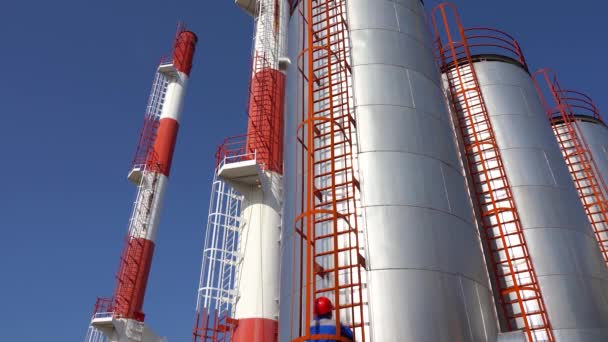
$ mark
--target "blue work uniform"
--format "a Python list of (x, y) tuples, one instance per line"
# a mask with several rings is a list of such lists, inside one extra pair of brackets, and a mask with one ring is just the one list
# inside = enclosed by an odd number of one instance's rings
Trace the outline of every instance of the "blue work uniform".
[[(324, 318), (316, 319), (312, 321), (310, 329), (312, 335), (321, 334), (336, 335), (336, 322), (332, 319)], [(347, 337), (352, 341), (354, 341), (353, 333), (350, 328), (340, 323), (341, 329), (341, 336)], [(311, 342), (335, 342), (335, 340), (316, 340)]]

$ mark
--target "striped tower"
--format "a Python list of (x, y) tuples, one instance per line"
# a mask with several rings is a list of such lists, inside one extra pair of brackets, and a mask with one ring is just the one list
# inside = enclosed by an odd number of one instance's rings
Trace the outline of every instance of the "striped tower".
[(125, 246), (121, 258), (113, 301), (104, 311), (111, 313), (105, 317), (98, 312), (93, 316), (92, 327), (102, 331), (110, 342), (163, 341), (143, 324), (144, 318), (143, 307), (146, 288), (152, 262), (162, 205), (170, 172), (183, 104), (197, 39), (193, 32), (180, 28), (177, 33), (171, 60), (160, 62), (151, 96), (147, 114), (139, 144), (129, 179), (139, 187), (131, 218)]
[(277, 342), (279, 305), (278, 307), (280, 265), (279, 261), (282, 193), (283, 147), (283, 127), (285, 74), (282, 69), (287, 65), (282, 58), (285, 54), (285, 24), (288, 13), (287, 1), (281, 0), (260, 0), (256, 2), (236, 0), (238, 4), (255, 19), (254, 44), (252, 55), (252, 72), (250, 88), (248, 129), (246, 143), (246, 151), (254, 154), (257, 167), (257, 175), (254, 182), (243, 182), (223, 176), (221, 167), (218, 174), (232, 184), (243, 196), (241, 233), (238, 249), (241, 261), (236, 282), (237, 299), (234, 310), (234, 317), (238, 321), (232, 337), (232, 342)]

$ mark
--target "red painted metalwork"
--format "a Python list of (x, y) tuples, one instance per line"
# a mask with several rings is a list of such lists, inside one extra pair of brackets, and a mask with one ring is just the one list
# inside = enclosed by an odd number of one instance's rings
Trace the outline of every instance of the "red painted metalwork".
[[(571, 90), (557, 89), (557, 83), (553, 88), (553, 89), (560, 100), (560, 102), (567, 106), (573, 117), (578, 116), (586, 116), (597, 120), (604, 123), (598, 108), (592, 99), (585, 94), (580, 92)], [(552, 110), (551, 117), (561, 117), (561, 111), (557, 106)]]
[(145, 315), (143, 312), (143, 303), (152, 261), (154, 250), (154, 242), (141, 238), (127, 237), (126, 245), (123, 251), (119, 268), (117, 275), (117, 281), (114, 300), (114, 317), (121, 318), (128, 318), (143, 322)]
[(247, 136), (247, 149), (256, 152), (257, 159), (264, 169), (282, 174), (283, 170), (283, 128), (285, 76), (281, 71), (271, 68), (270, 61), (265, 61), (263, 56), (255, 56), (254, 68), (250, 86), (249, 103), (249, 116)]
[(215, 312), (208, 312), (206, 308), (202, 308), (202, 312), (197, 312), (195, 319), (195, 325), (194, 325), (192, 342), (228, 342), (232, 341), (232, 335), (236, 327), (239, 323), (238, 320), (233, 319), (224, 315), (220, 316)]
[[(301, 275), (294, 274), (294, 287), (299, 278), (299, 287), (295, 289), (291, 315), (298, 318), (296, 327), (292, 326), (292, 342), (323, 340), (350, 341), (340, 334), (340, 317), (351, 317), (351, 322), (347, 322), (361, 341), (366, 341), (362, 280), (365, 262), (360, 250), (356, 200), (360, 190), (354, 167), (355, 135), (356, 123), (351, 105), (352, 94), (349, 38), (345, 0), (307, 0), (301, 2), (297, 9), (303, 37), (297, 65), (301, 92), (301, 121), (295, 134), (300, 146), (298, 159), (303, 170), (297, 187), (302, 195), (300, 213), (295, 218), (295, 231), (301, 238), (299, 254), (294, 247), (294, 259), (299, 260)], [(320, 296), (330, 297), (335, 307), (336, 335), (311, 335), (310, 325), (313, 318), (313, 301)], [(331, 286), (320, 288), (317, 282), (324, 278)]]
[[(454, 55), (448, 57), (455, 60), (463, 60), (467, 59), (467, 55), (475, 56), (476, 55), (487, 55), (494, 54), (505, 57), (509, 57), (518, 62), (527, 70), (527, 63), (517, 40), (509, 34), (503, 31), (494, 28), (486, 27), (473, 27), (469, 28), (462, 28), (462, 34), (466, 37), (467, 45), (457, 42), (454, 47)], [(445, 39), (445, 37), (441, 32), (437, 33), (440, 38)], [(446, 30), (445, 35), (448, 35)]]
[(247, 140), (249, 140), (247, 134), (243, 134), (226, 138), (224, 140), (217, 148), (215, 156), (216, 158), (216, 168), (222, 163), (230, 163), (250, 160), (254, 160), (256, 157), (256, 151), (248, 148)]
[(198, 39), (195, 33), (186, 29), (184, 25), (179, 23), (173, 49), (173, 62), (177, 70), (188, 75), (190, 74), (192, 67), (192, 63), (196, 45), (198, 41)]
[(152, 152), (148, 156), (147, 164), (149, 169), (158, 166), (159, 168), (159, 172), (169, 177), (179, 127), (179, 123), (175, 120), (171, 118), (165, 118), (160, 120), (157, 129)]
[(159, 121), (157, 117), (151, 113), (145, 113), (144, 122), (137, 145), (135, 155), (132, 162), (131, 169), (137, 168), (147, 164), (150, 159), (155, 158), (154, 147), (153, 149), (159, 125)]
[[(472, 180), (473, 201), (479, 214), (482, 233), (486, 240), (485, 247), (491, 263), (501, 311), (509, 331), (517, 330), (521, 325), (529, 341), (555, 341), (541, 291), (529, 252), (510, 184), (506, 174), (503, 161), (479, 83), (469, 42), (469, 35), (477, 30), (467, 30), (463, 28), (455, 5), (444, 2), (433, 9), (432, 16), (439, 56), (440, 68), (446, 76), (451, 104), (457, 118), (456, 124), (464, 143), (465, 163)], [(514, 53), (520, 63), (525, 67), (525, 61), (517, 43), (512, 39), (509, 44), (513, 49), (505, 49)], [(487, 35), (475, 35), (471, 39), (488, 39)], [(475, 48), (483, 48), (486, 43), (477, 42)], [(496, 47), (495, 43), (490, 43), (489, 47)], [(500, 32), (495, 29), (488, 32)], [(499, 40), (504, 43), (509, 41)], [(449, 23), (455, 23), (454, 27)]]
[(99, 297), (98, 297), (95, 304), (93, 312), (93, 316), (95, 317), (96, 315), (103, 314), (112, 315), (114, 311), (114, 298), (110, 297), (111, 298)]
[(578, 123), (577, 117), (582, 115), (591, 117), (602, 122), (599, 111), (591, 99), (582, 93), (562, 89), (554, 72), (549, 69), (541, 69), (533, 75), (538, 92), (544, 105), (549, 119), (572, 178), (588, 218), (592, 226), (605, 262), (608, 264), (608, 202), (605, 194), (608, 193), (608, 189), (595, 161), (585, 138)]

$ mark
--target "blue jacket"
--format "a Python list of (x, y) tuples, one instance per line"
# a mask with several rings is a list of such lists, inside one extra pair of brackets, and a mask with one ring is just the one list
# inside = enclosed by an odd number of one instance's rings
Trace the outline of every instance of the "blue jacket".
[[(311, 322), (311, 334), (323, 334), (336, 335), (336, 321), (330, 319), (324, 318), (316, 319)], [(349, 338), (354, 341), (353, 333), (350, 328), (340, 323), (341, 327), (341, 336)], [(335, 340), (316, 340), (311, 342), (335, 342)]]

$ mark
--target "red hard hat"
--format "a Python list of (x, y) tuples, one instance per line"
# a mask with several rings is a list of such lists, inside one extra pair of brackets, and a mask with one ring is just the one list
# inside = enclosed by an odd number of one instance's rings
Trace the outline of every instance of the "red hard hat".
[(314, 304), (314, 313), (317, 315), (324, 315), (331, 312), (334, 308), (332, 303), (331, 300), (326, 297), (320, 297), (318, 298), (317, 298)]

